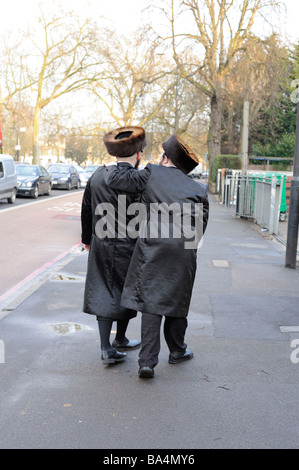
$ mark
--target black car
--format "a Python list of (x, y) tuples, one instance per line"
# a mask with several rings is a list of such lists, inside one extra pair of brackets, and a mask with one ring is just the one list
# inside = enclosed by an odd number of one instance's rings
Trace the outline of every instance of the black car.
[(88, 165), (85, 169), (86, 174), (88, 174), (89, 178), (100, 166), (101, 165)]
[(48, 171), (52, 177), (53, 189), (58, 188), (64, 188), (70, 190), (73, 188), (79, 189), (80, 185), (80, 181), (79, 174), (76, 169), (73, 165), (65, 164), (57, 163), (59, 164), (53, 164), (49, 166)]
[(44, 167), (39, 165), (23, 164), (17, 164), (16, 167), (18, 190), (17, 188), (17, 195), (22, 196), (29, 196), (33, 198), (38, 198), (39, 195), (43, 194), (50, 195), (52, 187), (52, 179), (50, 175)]

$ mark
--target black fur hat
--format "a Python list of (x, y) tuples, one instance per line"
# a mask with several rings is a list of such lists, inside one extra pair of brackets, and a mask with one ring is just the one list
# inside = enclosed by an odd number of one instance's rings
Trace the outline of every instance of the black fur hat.
[(162, 143), (163, 148), (167, 157), (171, 159), (175, 166), (176, 166), (180, 169), (187, 174), (193, 170), (197, 166), (199, 162), (199, 158), (189, 146), (179, 137), (175, 134), (172, 134), (167, 140)]
[(134, 126), (128, 126), (115, 129), (104, 135), (103, 140), (106, 147), (108, 153), (112, 156), (124, 158), (129, 157), (133, 155), (138, 152), (142, 151), (146, 144), (146, 140), (145, 131), (142, 127)]

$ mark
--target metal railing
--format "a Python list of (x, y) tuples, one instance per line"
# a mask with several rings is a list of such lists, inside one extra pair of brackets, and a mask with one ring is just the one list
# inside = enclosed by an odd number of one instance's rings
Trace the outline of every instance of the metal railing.
[(241, 217), (255, 219), (258, 225), (268, 230), (269, 234), (277, 234), (279, 221), (282, 190), (282, 183), (275, 176), (267, 177), (259, 175), (249, 175), (243, 176), (241, 172), (237, 170), (218, 170), (216, 185), (216, 189), (219, 195), (221, 202), (227, 207), (235, 208), (235, 214)]

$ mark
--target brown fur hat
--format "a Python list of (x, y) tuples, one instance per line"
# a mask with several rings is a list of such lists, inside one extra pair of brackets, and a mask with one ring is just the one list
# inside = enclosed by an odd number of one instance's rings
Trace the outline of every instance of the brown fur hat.
[(129, 157), (133, 155), (138, 152), (142, 151), (146, 144), (146, 140), (145, 131), (142, 127), (134, 126), (128, 126), (124, 127), (121, 127), (113, 130), (104, 135), (103, 140), (106, 147), (108, 153), (112, 156), (124, 158)]
[(167, 157), (171, 159), (175, 166), (182, 170), (183, 172), (187, 174), (193, 170), (197, 166), (199, 162), (199, 158), (189, 146), (179, 137), (175, 134), (174, 134), (161, 144), (163, 148)]

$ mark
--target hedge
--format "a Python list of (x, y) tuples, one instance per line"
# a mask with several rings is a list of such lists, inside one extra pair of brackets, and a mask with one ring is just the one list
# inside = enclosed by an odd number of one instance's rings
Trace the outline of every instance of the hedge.
[(216, 182), (217, 169), (223, 169), (221, 168), (230, 169), (242, 169), (242, 158), (241, 156), (233, 155), (219, 155), (215, 157), (213, 164), (211, 181)]

